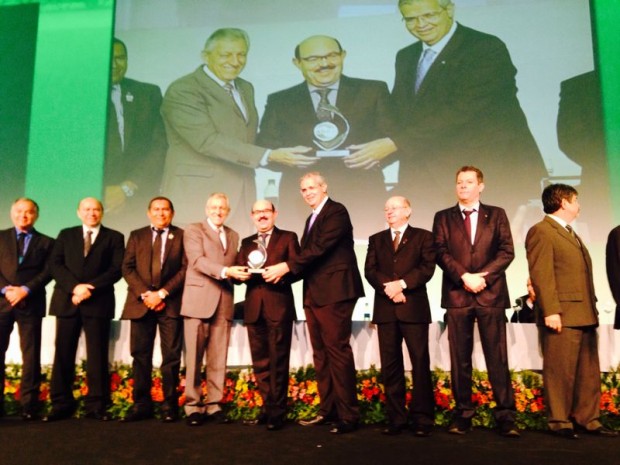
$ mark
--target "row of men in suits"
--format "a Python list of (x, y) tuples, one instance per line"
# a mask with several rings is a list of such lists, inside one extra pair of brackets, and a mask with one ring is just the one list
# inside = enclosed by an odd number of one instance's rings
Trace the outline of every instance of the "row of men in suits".
[[(310, 170), (329, 173), (334, 195), (349, 207), (358, 237), (367, 237), (382, 226), (380, 217), (369, 221), (365, 215), (370, 206), (380, 210), (385, 191), (382, 167), (399, 160), (400, 193), (410, 198), (428, 198), (428, 192), (436, 193), (417, 209), (417, 217), (430, 223), (433, 213), (451, 199), (451, 190), (442, 188), (463, 159), (487, 168), (493, 180), (507, 192), (524, 194), (506, 196), (508, 215), (539, 191), (539, 180), (546, 174), (543, 162), (517, 97), (516, 71), (505, 44), (498, 38), (455, 23), (455, 6), (451, 0), (400, 0), (398, 4), (405, 26), (418, 41), (399, 51), (396, 57), (395, 80), (391, 95), (385, 82), (346, 76), (343, 72), (346, 51), (335, 37), (311, 36), (295, 46), (292, 63), (303, 75), (303, 83), (269, 95), (260, 126), (252, 84), (240, 77), (246, 64), (251, 41), (243, 29), (230, 28), (217, 29), (206, 41), (202, 54), (203, 62), (197, 69), (171, 83), (162, 99), (158, 88), (126, 78), (127, 50), (122, 41), (114, 40), (112, 70), (113, 98), (108, 115), (108, 154), (106, 158), (106, 203), (115, 207), (153, 189), (144, 179), (160, 179), (141, 170), (146, 166), (156, 167), (166, 151), (161, 193), (171, 198), (184, 200), (188, 206), (178, 213), (177, 221), (184, 226), (200, 216), (206, 188), (229, 192), (232, 213), (230, 224), (245, 236), (253, 227), (246, 214), (255, 199), (255, 168), (264, 167), (282, 173), (279, 206), (284, 227), (297, 231), (303, 223), (303, 200), (285, 194), (297, 188), (297, 178)], [(327, 117), (333, 118), (335, 108), (348, 120), (350, 128), (339, 148), (351, 152), (347, 157), (317, 157), (314, 128), (321, 120), (317, 114), (326, 105), (332, 108)], [(167, 142), (162, 139), (162, 116)]]

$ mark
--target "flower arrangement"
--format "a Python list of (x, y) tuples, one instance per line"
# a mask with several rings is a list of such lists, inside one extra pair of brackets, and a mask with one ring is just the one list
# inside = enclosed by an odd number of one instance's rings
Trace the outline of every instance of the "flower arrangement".
[[(511, 372), (514, 392), (518, 427), (525, 429), (546, 429), (543, 382), (542, 374), (531, 371)], [(222, 403), (228, 417), (233, 420), (253, 419), (260, 413), (263, 401), (258, 391), (256, 379), (251, 369), (238, 369), (227, 372)], [(309, 418), (318, 413), (320, 401), (314, 368), (310, 366), (290, 372), (288, 389), (288, 419), (293, 420)], [(360, 405), (361, 421), (365, 424), (383, 423), (387, 420), (385, 408), (385, 391), (379, 370), (373, 367), (357, 372), (357, 397)], [(115, 417), (123, 417), (132, 406), (133, 383), (131, 366), (116, 364), (111, 367), (110, 377), (111, 405), (109, 411)], [(601, 374), (601, 421), (609, 428), (620, 429), (620, 369)], [(495, 402), (487, 373), (474, 370), (471, 396), (477, 411), (473, 422), (475, 426), (494, 427), (493, 410)], [(436, 424), (441, 427), (449, 424), (455, 404), (451, 390), (449, 373), (437, 369), (432, 372), (434, 391)], [(17, 415), (19, 411), (21, 366), (9, 364), (6, 369), (4, 409), (7, 415)], [(83, 415), (83, 400), (87, 392), (85, 364), (81, 363), (76, 368), (76, 376), (73, 387), (74, 395), (78, 401), (78, 416)], [(43, 368), (40, 398), (46, 412), (50, 409), (50, 392), (51, 366)], [(156, 407), (163, 401), (162, 378), (158, 370), (153, 371), (151, 394)], [(185, 400), (184, 392), (185, 378), (182, 372), (179, 387), (179, 408), (183, 407)], [(407, 375), (407, 403), (411, 400), (411, 378)], [(206, 382), (202, 380), (202, 391), (206, 394)]]

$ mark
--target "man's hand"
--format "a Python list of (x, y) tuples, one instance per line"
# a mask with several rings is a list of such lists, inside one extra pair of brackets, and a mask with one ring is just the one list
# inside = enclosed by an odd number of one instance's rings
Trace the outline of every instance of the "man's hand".
[(464, 273), (461, 277), (463, 283), (463, 287), (468, 291), (474, 293), (478, 293), (486, 288), (486, 281), (484, 278), (489, 272), (481, 272), (479, 273)]
[(106, 212), (112, 212), (121, 208), (124, 204), (126, 200), (125, 194), (120, 185), (111, 185), (105, 187), (104, 202)]
[(228, 278), (232, 278), (236, 279), (240, 281), (245, 281), (251, 278), (251, 274), (247, 270), (247, 266), (231, 266), (226, 269), (226, 275)]
[(265, 282), (271, 283), (275, 283), (279, 282), (282, 277), (287, 274), (290, 270), (286, 262), (282, 262), (268, 267), (267, 267), (262, 275)]
[(401, 294), (403, 290), (399, 280), (395, 281), (389, 282), (383, 284), (384, 286), (384, 291), (387, 296), (392, 300), (393, 300), (396, 295)]
[(406, 302), (406, 298), (403, 292), (399, 292), (401, 293), (397, 294), (393, 297), (390, 299), (395, 303), (404, 303)]
[(269, 162), (281, 164), (287, 166), (302, 168), (306, 168), (317, 162), (318, 158), (302, 155), (312, 150), (312, 148), (303, 146), (297, 146), (289, 148), (281, 148), (272, 150), (268, 158)]
[(91, 292), (95, 287), (90, 284), (78, 284), (73, 288), (72, 303), (75, 305), (79, 305), (82, 301), (86, 300), (91, 297), (92, 293)]
[(149, 309), (157, 312), (162, 310), (165, 308), (165, 304), (164, 300), (159, 297), (158, 292), (154, 291), (146, 291), (141, 295), (143, 302)]
[(561, 316), (560, 314), (553, 314), (546, 317), (545, 318), (545, 326), (557, 332), (558, 333), (560, 333), (562, 329), (562, 325)]
[(345, 167), (353, 169), (369, 169), (379, 164), (380, 161), (397, 150), (397, 148), (393, 141), (389, 138), (382, 138), (363, 144), (352, 145), (346, 148), (357, 151), (344, 158)]
[(18, 304), (28, 296), (28, 292), (20, 286), (7, 286), (5, 289), (5, 297), (12, 307), (14, 307)]

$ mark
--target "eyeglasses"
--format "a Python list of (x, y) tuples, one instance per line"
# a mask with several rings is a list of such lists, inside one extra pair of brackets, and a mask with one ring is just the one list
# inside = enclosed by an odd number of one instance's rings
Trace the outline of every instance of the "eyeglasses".
[(434, 24), (438, 22), (442, 13), (446, 10), (441, 8), (441, 10), (420, 15), (416, 16), (404, 17), (402, 19), (407, 25), (411, 25), (420, 24), (423, 19), (423, 23), (429, 23)]
[(409, 208), (405, 206), (394, 206), (392, 207), (388, 207), (384, 208), (384, 212), (386, 213), (397, 210), (402, 209)]
[(303, 57), (299, 59), (309, 64), (316, 64), (324, 60), (331, 62), (337, 61), (341, 56), (343, 52), (332, 52), (328, 54), (320, 56), (315, 56)]
[(273, 213), (273, 210), (271, 209), (265, 209), (263, 210), (254, 210), (253, 209), (252, 214), (257, 215), (271, 213)]

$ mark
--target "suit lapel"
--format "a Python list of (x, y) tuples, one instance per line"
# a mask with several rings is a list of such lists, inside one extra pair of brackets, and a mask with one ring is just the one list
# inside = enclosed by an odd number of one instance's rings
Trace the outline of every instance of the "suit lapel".
[(480, 239), (482, 234), (487, 230), (486, 226), (489, 221), (489, 212), (487, 208), (482, 204), (480, 204), (480, 208), (478, 214), (476, 229), (476, 234), (474, 240), (474, 245), (478, 243)]
[(403, 234), (399, 243), (396, 253), (399, 253), (403, 248), (407, 246), (408, 242), (410, 241), (413, 234), (413, 230), (411, 226), (409, 225), (408, 225)]

